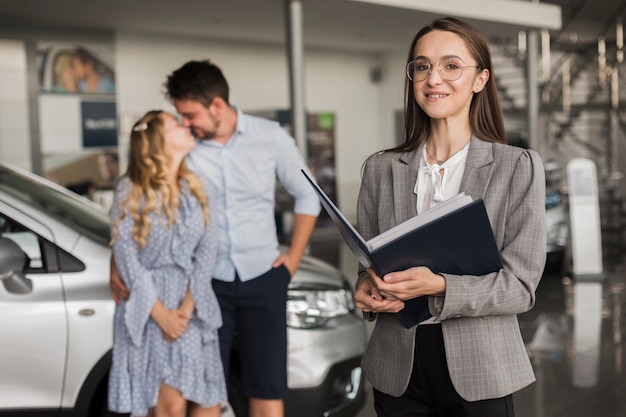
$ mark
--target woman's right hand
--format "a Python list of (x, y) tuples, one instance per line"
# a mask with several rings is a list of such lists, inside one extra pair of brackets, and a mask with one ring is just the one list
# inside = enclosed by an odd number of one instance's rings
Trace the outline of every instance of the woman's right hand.
[(163, 336), (166, 341), (171, 342), (181, 337), (187, 329), (191, 317), (179, 309), (172, 310), (164, 309), (154, 315), (154, 319), (161, 329), (163, 333)]
[(356, 306), (364, 312), (379, 312), (396, 313), (404, 308), (404, 302), (400, 300), (390, 300), (381, 295), (376, 283), (382, 280), (374, 271), (371, 267), (367, 269), (368, 274), (359, 283), (355, 292), (355, 296)]

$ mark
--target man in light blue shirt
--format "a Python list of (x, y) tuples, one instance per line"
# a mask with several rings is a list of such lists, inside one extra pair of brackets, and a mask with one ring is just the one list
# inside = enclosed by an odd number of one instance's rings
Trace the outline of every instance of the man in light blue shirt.
[[(243, 394), (249, 398), (250, 417), (279, 417), (284, 414), (283, 400), (287, 394), (286, 294), (289, 281), (297, 269), (307, 246), (320, 210), (319, 199), (299, 170), (307, 168), (292, 137), (276, 122), (245, 114), (229, 104), (227, 83), (220, 69), (208, 61), (191, 61), (172, 73), (166, 81), (167, 94), (184, 121), (199, 139), (198, 145), (188, 156), (188, 165), (208, 183), (214, 221), (218, 224), (220, 233), (217, 263), (213, 283), (222, 311), (224, 325), (220, 330), (221, 356), (227, 370), (233, 337), (237, 334)], [(295, 199), (293, 233), (289, 250), (282, 255), (279, 251), (274, 213), (276, 178)]]
[[(201, 175), (210, 185), (211, 204), (216, 211), (214, 220), (220, 225), (221, 231), (218, 265), (213, 277), (223, 281), (234, 281), (236, 272), (243, 283), (279, 264), (284, 262), (292, 275), (302, 255), (301, 251), (280, 256), (274, 219), (276, 176), (287, 191), (295, 197), (296, 231), (302, 232), (301, 222), (314, 220), (319, 212), (319, 201), (308, 184), (302, 182), (303, 177), (300, 171), (304, 164), (293, 139), (277, 123), (245, 114), (231, 106), (236, 122), (236, 131), (224, 144), (216, 139), (199, 141), (197, 146), (188, 157), (188, 167)], [(178, 103), (177, 107), (188, 109), (184, 104)], [(302, 239), (304, 249), (309, 239)]]

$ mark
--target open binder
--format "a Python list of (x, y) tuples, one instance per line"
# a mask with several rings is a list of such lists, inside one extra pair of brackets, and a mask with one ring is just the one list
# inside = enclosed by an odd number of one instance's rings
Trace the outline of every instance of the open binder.
[[(318, 195), (322, 204), (348, 246), (355, 255), (360, 263), (367, 267), (372, 267), (380, 277), (390, 272), (403, 270), (415, 266), (426, 266), (436, 273), (479, 276), (498, 271), (502, 268), (502, 263), (482, 197), (474, 200), (468, 195), (461, 193), (402, 223), (366, 241), (358, 232), (319, 186), (303, 169), (303, 173)], [(405, 301), (405, 308), (398, 313), (399, 318), (405, 327), (410, 327), (430, 317), (428, 306), (428, 297), (423, 296)]]

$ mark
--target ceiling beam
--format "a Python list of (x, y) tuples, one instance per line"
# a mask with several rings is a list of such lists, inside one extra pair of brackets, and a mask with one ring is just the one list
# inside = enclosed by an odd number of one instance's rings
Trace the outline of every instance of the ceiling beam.
[(509, 0), (439, 0), (435, 1), (431, 0), (349, 0), (365, 3), (417, 11), (421, 11), (464, 18), (502, 23), (518, 26), (522, 29), (547, 29), (556, 30), (561, 29), (562, 22), (560, 6), (531, 1)]

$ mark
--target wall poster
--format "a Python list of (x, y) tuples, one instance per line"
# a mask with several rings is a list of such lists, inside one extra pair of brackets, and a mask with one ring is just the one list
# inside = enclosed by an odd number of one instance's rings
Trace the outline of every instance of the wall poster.
[(116, 105), (115, 60), (113, 44), (98, 44), (47, 42), (37, 43), (37, 65), (39, 85), (39, 119), (42, 160), (45, 175), (53, 181), (106, 205), (109, 199), (107, 195), (119, 173), (118, 142), (119, 134)]

